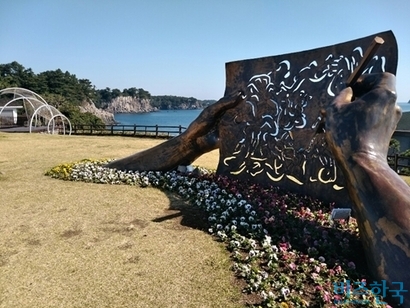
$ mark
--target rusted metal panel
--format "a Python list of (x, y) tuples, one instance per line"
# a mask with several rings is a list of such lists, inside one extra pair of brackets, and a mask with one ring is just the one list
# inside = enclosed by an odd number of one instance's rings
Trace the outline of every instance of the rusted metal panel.
[(240, 90), (244, 91), (243, 101), (234, 108), (227, 110), (220, 120), (218, 127), (220, 141), (220, 159), (216, 173), (240, 180), (256, 182), (265, 185), (275, 185), (295, 192), (309, 195), (330, 202), (335, 202), (340, 206), (351, 206), (342, 172), (338, 167), (326, 143), (321, 111), (326, 108), (346, 85), (347, 80), (359, 63), (376, 36), (381, 37), (384, 41), (362, 73), (389, 72), (395, 74), (397, 69), (398, 53), (396, 40), (391, 30), (348, 42), (306, 51), (282, 55), (226, 63), (226, 86), (225, 95)]

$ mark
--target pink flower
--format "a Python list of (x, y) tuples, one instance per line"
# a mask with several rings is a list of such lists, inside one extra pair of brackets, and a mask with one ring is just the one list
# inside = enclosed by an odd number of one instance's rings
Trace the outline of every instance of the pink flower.
[(287, 243), (279, 243), (279, 247), (282, 252), (286, 252), (290, 245)]
[(329, 293), (330, 292), (324, 291), (323, 295), (323, 299), (326, 303), (330, 303), (331, 299), (331, 297)]

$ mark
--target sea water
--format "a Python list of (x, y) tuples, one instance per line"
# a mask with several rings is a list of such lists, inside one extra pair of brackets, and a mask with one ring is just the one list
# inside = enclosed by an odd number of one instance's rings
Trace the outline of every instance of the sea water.
[(202, 110), (200, 109), (194, 109), (192, 110), (161, 110), (153, 112), (145, 113), (125, 113), (115, 114), (114, 118), (117, 123), (124, 125), (137, 125), (152, 126), (156, 125), (163, 126), (180, 126), (187, 128), (192, 121), (196, 119)]
[(401, 108), (403, 113), (404, 112), (410, 112), (410, 103), (398, 103), (398, 104)]
[[(160, 110), (155, 112), (143, 113), (127, 113), (115, 114), (115, 119), (118, 123), (124, 125), (140, 125), (149, 126), (153, 125), (168, 126), (177, 126), (188, 127), (190, 123), (198, 117), (202, 110), (200, 109), (194, 109), (192, 110)], [(410, 112), (410, 103), (397, 103), (402, 109), (403, 112)]]

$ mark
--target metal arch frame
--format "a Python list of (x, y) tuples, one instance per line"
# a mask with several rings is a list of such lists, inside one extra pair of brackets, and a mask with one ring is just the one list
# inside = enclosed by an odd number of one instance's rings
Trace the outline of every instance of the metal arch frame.
[[(60, 117), (63, 123), (64, 124), (64, 119), (65, 121), (66, 119), (69, 127), (69, 135), (71, 135), (72, 131), (72, 127), (71, 123), (68, 118), (64, 115), (56, 108), (54, 106), (48, 105), (50, 107), (51, 111), (56, 111), (51, 113), (53, 113), (53, 115), (49, 121), (48, 126), (48, 128), (50, 124), (53, 120), (53, 134), (54, 132), (54, 119)], [(63, 126), (63, 133), (65, 136), (65, 125), (64, 125)], [(48, 129), (49, 131), (49, 128)]]
[[(55, 118), (60, 117), (63, 123), (63, 134), (67, 133), (66, 132), (64, 121), (66, 119), (69, 126), (69, 136), (72, 132), (72, 128), (71, 123), (67, 117), (63, 115), (60, 111), (54, 107), (48, 104), (41, 96), (34, 92), (30, 90), (23, 88), (19, 88), (16, 87), (12, 88), (7, 88), (0, 91), (0, 96), (4, 94), (10, 94), (17, 95), (20, 97), (14, 98), (4, 105), (0, 110), (0, 115), (7, 106), (13, 102), (20, 100), (23, 100), (23, 104), (24, 108), (25, 101), (28, 101), (34, 111), (30, 118), (29, 131), (31, 134), (32, 130), (32, 125), (34, 117), (38, 114), (39, 110), (44, 107), (50, 112), (50, 119), (48, 119), (47, 128), (47, 133), (51, 134), (50, 133), (50, 126), (52, 123), (52, 134), (55, 130)], [(32, 101), (40, 104), (41, 106), (35, 107)], [(26, 96), (23, 92), (28, 92), (31, 96)]]
[[(40, 106), (36, 108), (33, 104), (32, 101), (25, 97), (19, 97), (11, 100), (5, 105), (1, 108), (0, 113), (1, 114), (4, 108), (8, 106), (10, 104), (16, 101), (21, 100), (27, 100), (30, 104), (34, 111), (30, 119), (29, 132), (31, 133), (32, 122), (34, 117), (39, 109), (46, 106), (43, 102), (35, 98), (30, 98), (34, 101), (40, 102), (41, 105)], [(53, 116), (53, 115), (49, 109), (51, 116)], [(49, 134), (49, 131), (48, 132)]]
[[(68, 123), (69, 127), (69, 133), (67, 134), (71, 135), (72, 131), (72, 128), (71, 123), (67, 117), (62, 114), (56, 114), (58, 115), (54, 115), (50, 120), (47, 128), (49, 132), (49, 126), (52, 120), (53, 122), (53, 134), (54, 132), (54, 118), (59, 117), (62, 119), (62, 120), (64, 124), (64, 119), (66, 119)], [(65, 135), (66, 131), (65, 125), (63, 125), (63, 135)]]
[(23, 88), (16, 87), (12, 87), (10, 88), (6, 88), (0, 91), (0, 95), (5, 94), (11, 94), (18, 95), (23, 97), (27, 97), (18, 91), (24, 92), (27, 92), (31, 94), (40, 99), (42, 103), (47, 104), (48, 104), (40, 95), (30, 90)]
[[(71, 124), (67, 117), (66, 117), (62, 114), (59, 112), (56, 114), (53, 113), (53, 109), (59, 111), (55, 108), (47, 104), (48, 105), (43, 105), (37, 108), (34, 112), (31, 118), (30, 123), (30, 131), (31, 133), (32, 122), (34, 118), (34, 116), (36, 116), (40, 109), (44, 107), (50, 112), (51, 116), (51, 117), (47, 124), (47, 131), (50, 135), (50, 124), (53, 123), (52, 129), (52, 133), (54, 133), (55, 125), (54, 119), (57, 117), (61, 117), (63, 123), (65, 118), (68, 121), (70, 129), (69, 131), (69, 135), (71, 135), (72, 130), (71, 128)], [(65, 135), (65, 127), (63, 130), (63, 131)]]

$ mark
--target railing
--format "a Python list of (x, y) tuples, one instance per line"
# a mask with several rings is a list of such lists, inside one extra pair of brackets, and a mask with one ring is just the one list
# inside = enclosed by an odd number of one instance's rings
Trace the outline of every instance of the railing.
[[(410, 168), (410, 157), (404, 156), (398, 155), (400, 154), (397, 154), (393, 155), (389, 155), (387, 156), (389, 165), (396, 173), (400, 173), (400, 168)], [(405, 164), (401, 162), (404, 160), (407, 162)]]
[(83, 135), (111, 135), (130, 136), (143, 137), (166, 138), (170, 138), (178, 135), (182, 133), (187, 128), (180, 126), (182, 125), (177, 126), (141, 125), (120, 125), (115, 125), (74, 125), (72, 129), (72, 134)]

